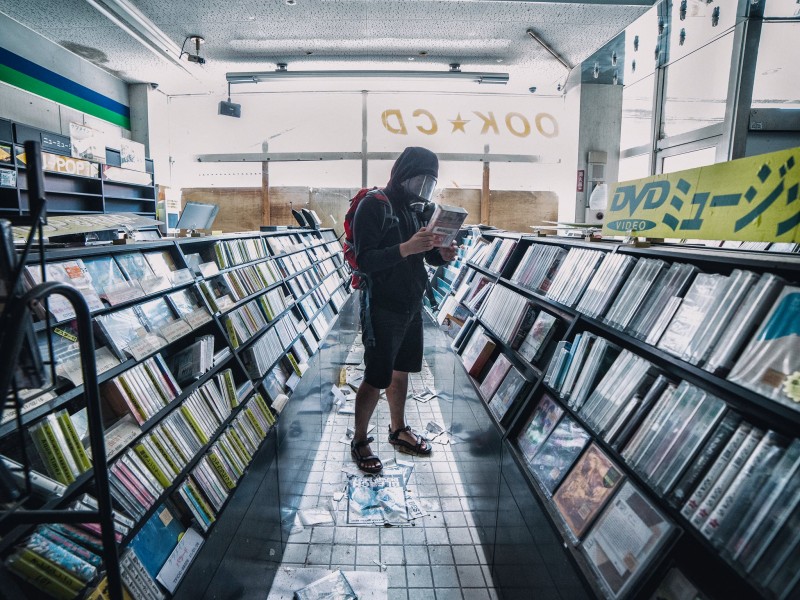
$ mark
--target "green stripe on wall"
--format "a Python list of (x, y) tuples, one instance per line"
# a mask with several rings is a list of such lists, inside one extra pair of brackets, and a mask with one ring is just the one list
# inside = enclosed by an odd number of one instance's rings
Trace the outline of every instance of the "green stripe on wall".
[(130, 119), (124, 116), (57, 88), (6, 66), (0, 64), (0, 81), (4, 82), (47, 99), (80, 111), (126, 129), (130, 130)]

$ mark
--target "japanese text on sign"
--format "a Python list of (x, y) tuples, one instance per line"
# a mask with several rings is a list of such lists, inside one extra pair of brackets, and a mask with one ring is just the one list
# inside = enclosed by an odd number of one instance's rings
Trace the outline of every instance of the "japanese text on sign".
[(632, 181), (611, 184), (610, 201), (603, 229), (603, 234), (612, 235), (632, 233), (655, 237), (776, 242), (800, 242), (800, 148), (788, 150)]

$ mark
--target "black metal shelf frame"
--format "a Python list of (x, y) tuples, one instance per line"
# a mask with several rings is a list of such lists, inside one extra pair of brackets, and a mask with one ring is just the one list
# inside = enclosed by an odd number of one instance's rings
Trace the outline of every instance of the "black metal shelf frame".
[[(723, 399), (729, 407), (756, 424), (793, 436), (800, 430), (800, 413), (671, 355), (626, 333), (530, 290), (510, 280), (529, 242), (561, 245), (566, 248), (577, 247), (687, 262), (718, 272), (729, 272), (735, 268), (776, 271), (790, 281), (800, 279), (800, 257), (792, 256), (776, 261), (770, 255), (725, 251), (707, 253), (685, 248), (637, 248), (615, 243), (599, 243), (561, 239), (552, 239), (523, 236), (499, 275), (470, 262), (467, 266), (493, 279), (492, 283), (502, 285), (520, 294), (540, 307), (558, 316), (567, 323), (566, 330), (559, 339), (573, 339), (578, 331), (591, 331), (648, 360), (672, 379), (683, 379)], [(537, 370), (535, 378), (527, 393), (515, 403), (519, 407), (505, 426), (494, 419), (484, 401), (484, 408), (505, 442), (503, 446), (520, 469), (536, 501), (548, 514), (551, 527), (562, 539), (569, 541), (570, 537), (548, 494), (542, 490), (530, 471), (516, 444), (516, 439), (539, 399), (546, 393), (591, 434), (593, 440), (621, 466), (629, 479), (652, 498), (659, 500), (657, 504), (678, 526), (679, 534), (671, 540), (665, 554), (680, 552), (683, 559), (706, 565), (719, 581), (718, 590), (730, 597), (744, 594), (758, 598), (765, 593), (729, 564), (710, 543), (672, 506), (661, 500), (658, 493), (622, 459), (621, 455), (587, 424), (581, 416), (560, 399), (558, 394), (543, 382), (543, 373)], [(662, 560), (628, 595), (648, 597), (671, 564)], [(585, 558), (573, 543), (566, 543), (567, 552), (594, 593), (599, 596), (603, 595)], [(481, 325), (516, 366), (523, 359), (498, 337), (481, 317), (477, 316), (474, 321)], [(480, 398), (479, 384), (467, 373), (471, 384)]]
[[(99, 433), (93, 430), (92, 441), (101, 445), (100, 449), (93, 448), (93, 454), (104, 467), (97, 467), (80, 475), (63, 496), (46, 503), (39, 515), (37, 523), (53, 522), (56, 518), (61, 518), (63, 522), (77, 522), (82, 519), (92, 522), (102, 521), (104, 543), (109, 537), (114, 556), (113, 565), (110, 553), (107, 557), (109, 583), (112, 588), (120, 579), (113, 525), (110, 510), (111, 503), (108, 482), (107, 464), (105, 459), (102, 426), (99, 420), (99, 404), (98, 405), (98, 416), (93, 426), (90, 414), (90, 428), (98, 429)], [(107, 381), (141, 361), (129, 359), (103, 373), (98, 380), (95, 372), (93, 377), (84, 376), (84, 382), (95, 382), (73, 388), (24, 415), (18, 409), (16, 428), (23, 432), (24, 425), (29, 424), (82, 395), (86, 396), (88, 402), (93, 402), (91, 388), (94, 387), (94, 402), (99, 402), (98, 381)], [(146, 434), (162, 420), (164, 416), (179, 406), (186, 397), (234, 361), (246, 379), (251, 379), (236, 351), (232, 351), (226, 358), (207, 372), (144, 424), (137, 439)], [(64, 284), (48, 283), (47, 286), (62, 286), (82, 302), (86, 313), (85, 319), (88, 329), (81, 332), (80, 338), (93, 346), (93, 336), (91, 332), (91, 318), (95, 316), (148, 300), (198, 283), (200, 277), (195, 277), (192, 281), (98, 311), (90, 315), (84, 301), (76, 289)], [(105, 504), (107, 518), (99, 519), (96, 512), (57, 510), (84, 490), (91, 480), (97, 481), (98, 500), (102, 509)], [(54, 260), (137, 251), (144, 247), (119, 246), (61, 250), (46, 253), (41, 246), (37, 257), (41, 262), (45, 259)], [(186, 264), (184, 252), (191, 247), (192, 242), (210, 241), (202, 238), (192, 238), (151, 243), (144, 246), (149, 250), (176, 248), (176, 264), (184, 268)], [(196, 454), (173, 485), (161, 496), (160, 501), (173, 492), (177, 484), (202, 458), (208, 448), (237, 415), (246, 402), (242, 402), (231, 414), (215, 433), (203, 450)], [(0, 541), (3, 548), (7, 549), (19, 539), (31, 525), (23, 525), (14, 529)], [(211, 327), (219, 330), (214, 337), (221, 337), (230, 348), (230, 341), (219, 321), (212, 315), (208, 322), (201, 327)], [(319, 290), (325, 292), (323, 284), (331, 274), (324, 276), (320, 273), (320, 284), (298, 298), (298, 302)], [(319, 262), (330, 259), (330, 254), (320, 258), (315, 257), (311, 266), (287, 277), (289, 279), (317, 266)], [(267, 373), (284, 357), (287, 350), (303, 336), (299, 333), (273, 363)], [(131, 539), (147, 519), (138, 520), (136, 527), (129, 532), (121, 546)], [(260, 388), (266, 375), (256, 379), (248, 398)], [(37, 331), (56, 326), (48, 317), (43, 324), (37, 324)], [(327, 301), (316, 311), (309, 321), (313, 321), (332, 301), (329, 296)], [(12, 425), (0, 427), (0, 438), (11, 433)], [(296, 305), (293, 303), (272, 321), (275, 322)], [(286, 235), (283, 231), (267, 234), (257, 234), (259, 238), (274, 235)], [(158, 352), (181, 340), (175, 340), (150, 354)], [(271, 289), (285, 283), (283, 279), (266, 289)], [(95, 365), (93, 360), (83, 361), (94, 369)], [(23, 263), (32, 263), (26, 252)], [(105, 491), (98, 480), (105, 477)], [(267, 256), (251, 263), (275, 258)], [(240, 264), (230, 269), (239, 268), (246, 265)], [(115, 595), (112, 589), (112, 598), (121, 597)], [(155, 502), (154, 507), (158, 506), (160, 502)], [(79, 321), (83, 317), (78, 313)], [(111, 572), (116, 570), (116, 576)]]

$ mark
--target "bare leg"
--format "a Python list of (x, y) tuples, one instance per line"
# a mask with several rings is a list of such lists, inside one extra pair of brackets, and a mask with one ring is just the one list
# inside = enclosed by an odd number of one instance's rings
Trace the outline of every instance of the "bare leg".
[(390, 411), (390, 420), (392, 432), (406, 426), (404, 413), (408, 387), (408, 372), (396, 371), (392, 371), (392, 380), (390, 386), (387, 388), (386, 393)]
[[(405, 409), (408, 387), (408, 372), (396, 371), (392, 372), (392, 380), (390, 385), (386, 391), (390, 412), (390, 430), (394, 432), (407, 426), (405, 419)], [(410, 432), (404, 431), (398, 436), (402, 439), (414, 445), (417, 443), (418, 439)], [(427, 443), (423, 443), (423, 447), (427, 447)]]
[[(362, 381), (356, 394), (355, 401), (355, 424), (354, 441), (359, 442), (367, 439), (367, 431), (369, 422), (379, 401), (380, 389), (372, 386)], [(364, 446), (357, 451), (360, 456), (367, 456), (373, 454), (369, 446)], [(370, 467), (377, 465), (377, 461), (371, 460), (365, 462), (365, 466)]]

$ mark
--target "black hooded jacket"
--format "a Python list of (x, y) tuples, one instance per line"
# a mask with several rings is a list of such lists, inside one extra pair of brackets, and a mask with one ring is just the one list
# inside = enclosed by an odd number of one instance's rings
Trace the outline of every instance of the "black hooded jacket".
[(445, 263), (436, 247), (427, 253), (410, 255), (404, 258), (400, 255), (400, 244), (410, 239), (422, 225), (408, 204), (413, 201), (400, 186), (402, 182), (417, 175), (426, 174), (438, 177), (438, 160), (435, 154), (424, 148), (410, 147), (405, 149), (393, 166), (389, 183), (383, 191), (391, 202), (391, 211), (385, 202), (369, 195), (362, 200), (356, 211), (353, 224), (355, 248), (359, 269), (370, 276), (372, 284), (372, 305), (399, 312), (409, 314), (420, 310), (427, 283), (427, 275), (423, 260), (437, 266)]

